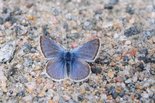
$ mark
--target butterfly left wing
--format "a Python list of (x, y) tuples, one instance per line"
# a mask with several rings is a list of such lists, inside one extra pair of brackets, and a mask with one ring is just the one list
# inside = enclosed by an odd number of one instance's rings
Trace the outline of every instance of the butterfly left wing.
[(100, 40), (99, 39), (95, 39), (90, 41), (89, 41), (81, 46), (76, 48), (72, 50), (71, 49), (71, 53), (73, 53), (78, 59), (82, 59), (82, 60), (90, 62), (94, 61), (96, 56), (98, 53), (98, 52), (100, 45)]
[(65, 50), (65, 49), (60, 46), (53, 40), (49, 37), (47, 36), (41, 36), (40, 39), (40, 45), (42, 52), (46, 58), (51, 59), (52, 59), (55, 58), (53, 59), (60, 57)]
[(58, 60), (52, 60), (48, 61), (48, 62), (46, 66), (46, 71), (49, 76), (54, 80), (56, 81), (60, 81), (66, 78), (67, 77), (67, 73), (65, 65), (65, 62), (60, 59), (56, 59)]
[(71, 62), (69, 74), (70, 79), (76, 82), (79, 82), (84, 80), (88, 78), (91, 72), (90, 67), (86, 62), (78, 60), (75, 60)]

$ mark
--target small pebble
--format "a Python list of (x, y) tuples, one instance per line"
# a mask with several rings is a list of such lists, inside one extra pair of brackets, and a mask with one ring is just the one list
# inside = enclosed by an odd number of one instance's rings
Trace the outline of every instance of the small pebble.
[(127, 88), (128, 87), (130, 92), (134, 92), (135, 90), (135, 84), (134, 84), (130, 82), (131, 83), (127, 84)]
[(108, 9), (109, 10), (113, 9), (113, 6), (117, 4), (119, 1), (120, 0), (109, 0), (107, 4), (104, 5), (104, 9)]
[(67, 22), (64, 22), (63, 27), (67, 32), (69, 30), (69, 26)]
[(111, 61), (110, 57), (108, 56), (104, 56), (102, 59), (100, 58), (97, 59), (96, 62), (101, 64), (105, 64), (109, 65)]
[[(4, 23), (4, 27), (8, 29), (9, 28), (12, 26), (11, 22), (8, 22), (8, 21)], [(8, 32), (12, 32), (10, 31), (8, 30)]]
[(18, 7), (15, 7), (13, 12), (15, 16), (16, 15), (21, 15), (22, 14), (22, 10)]
[(36, 83), (34, 82), (27, 82), (29, 83), (25, 83), (26, 88), (27, 92), (32, 93), (33, 93), (36, 88)]
[(7, 79), (5, 75), (4, 74), (3, 68), (4, 67), (0, 66), (0, 87), (3, 92), (7, 92)]
[(61, 13), (60, 9), (53, 7), (51, 11), (53, 12), (51, 13), (55, 16), (57, 16)]
[(107, 100), (107, 95), (105, 94), (101, 94), (101, 98), (104, 100)]
[(141, 63), (137, 66), (140, 68), (139, 71), (143, 71), (144, 69), (144, 65), (145, 64)]
[(12, 76), (16, 73), (17, 69), (16, 71), (17, 68), (13, 68), (15, 67), (11, 68), (8, 72), (8, 76)]
[(146, 30), (143, 32), (144, 38), (145, 39), (150, 39), (155, 33), (155, 29), (148, 29), (150, 30)]
[(133, 13), (134, 15), (134, 11), (135, 11), (133, 7), (131, 6), (133, 5), (129, 5), (126, 7), (126, 11), (127, 13), (132, 15)]
[(132, 80), (131, 79), (127, 79), (125, 82), (126, 84), (127, 82), (127, 84), (132, 82)]
[(69, 13), (65, 15), (66, 19), (70, 20), (74, 20), (76, 18), (70, 13)]
[(66, 101), (68, 101), (72, 98), (68, 95), (63, 95), (63, 99)]
[(105, 4), (104, 7), (104, 9), (108, 9), (109, 10), (113, 9), (113, 5), (111, 4)]
[(90, 21), (88, 20), (84, 22), (83, 25), (83, 29), (87, 30), (91, 30), (93, 27), (93, 23)]
[(10, 8), (4, 7), (3, 8), (2, 13), (5, 14), (6, 14), (10, 12)]
[(151, 63), (155, 63), (155, 57), (151, 57), (150, 59)]
[(84, 100), (84, 99), (83, 95), (79, 95), (78, 97), (78, 101), (80, 101), (80, 102)]
[(138, 60), (141, 60), (145, 62), (146, 63), (147, 63), (151, 62), (151, 58), (149, 58), (145, 56), (140, 56), (139, 55)]
[(142, 92), (142, 97), (146, 99), (147, 98), (149, 98), (149, 94), (145, 92), (143, 94)]
[(128, 56), (124, 56), (123, 59), (124, 62), (128, 62), (129, 61), (129, 57)]
[(153, 37), (152, 38), (152, 43), (155, 44), (155, 36)]
[(103, 73), (102, 72), (102, 68), (98, 67), (93, 67), (91, 68), (92, 72), (92, 73), (99, 74)]
[(109, 0), (109, 4), (116, 5), (119, 1), (120, 0)]
[(32, 102), (33, 96), (29, 95), (24, 97), (23, 96), (23, 101), (28, 103)]
[(127, 37), (129, 37), (140, 33), (140, 30), (135, 26), (133, 26), (129, 28), (124, 31), (124, 35)]
[(133, 82), (137, 82), (137, 78), (138, 79), (137, 75), (134, 75), (133, 78), (132, 82), (133, 80)]
[(145, 54), (143, 55), (146, 56), (148, 55), (148, 49), (147, 48), (143, 48), (139, 50), (140, 55), (141, 54)]
[(125, 91), (123, 89), (119, 94), (120, 97), (123, 97), (125, 95)]
[(0, 48), (0, 63), (6, 62), (11, 60), (12, 59), (14, 55), (15, 49), (16, 44), (15, 41), (11, 41), (6, 43)]
[(98, 14), (102, 14), (103, 10), (101, 9), (97, 9), (95, 12), (96, 16)]
[(115, 100), (116, 98), (118, 95), (118, 94), (115, 89), (115, 87), (111, 86), (108, 91), (109, 95), (110, 93)]
[(26, 58), (25, 57), (24, 64), (22, 64), (26, 67), (32, 67), (33, 63), (32, 59)]
[(115, 81), (118, 82), (122, 82), (123, 80), (123, 78), (119, 76), (115, 78)]
[(23, 97), (25, 96), (25, 91), (21, 91), (17, 93), (16, 96)]
[(7, 16), (6, 14), (5, 20), (4, 18), (5, 22), (10, 22), (12, 24), (16, 23), (17, 19), (13, 16), (12, 17), (9, 13)]
[(74, 43), (71, 43), (71, 48), (75, 48), (79, 46), (78, 45), (76, 42), (72, 42)]
[(125, 45), (131, 45), (131, 41), (129, 40), (128, 39), (125, 43)]
[(3, 93), (0, 89), (0, 97), (4, 96), (3, 95)]
[(108, 77), (113, 78), (115, 73), (114, 71), (110, 70), (108, 72)]
[(0, 24), (1, 26), (4, 22), (3, 18), (1, 16), (0, 18)]

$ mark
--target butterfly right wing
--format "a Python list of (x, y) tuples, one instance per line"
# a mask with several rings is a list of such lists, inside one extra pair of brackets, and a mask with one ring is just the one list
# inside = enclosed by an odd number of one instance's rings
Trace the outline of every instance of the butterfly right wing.
[(76, 82), (78, 82), (86, 80), (89, 76), (91, 72), (90, 66), (88, 65), (89, 64), (84, 61), (78, 60), (79, 59), (72, 61), (70, 65), (70, 70), (69, 75), (70, 79)]
[(42, 52), (47, 59), (51, 59), (60, 57), (65, 50), (65, 49), (60, 46), (54, 41), (47, 36), (41, 36), (40, 39), (40, 45)]
[(98, 53), (100, 45), (100, 40), (99, 39), (96, 39), (89, 41), (81, 46), (78, 47), (73, 49), (72, 51), (71, 49), (71, 53), (72, 53), (79, 59), (81, 59), (88, 62), (93, 62), (95, 59)]
[(48, 75), (52, 78), (52, 80), (56, 81), (60, 81), (66, 78), (67, 76), (67, 72), (65, 62), (60, 59), (56, 59), (58, 60), (52, 60), (48, 61), (47, 65), (46, 66), (46, 71)]

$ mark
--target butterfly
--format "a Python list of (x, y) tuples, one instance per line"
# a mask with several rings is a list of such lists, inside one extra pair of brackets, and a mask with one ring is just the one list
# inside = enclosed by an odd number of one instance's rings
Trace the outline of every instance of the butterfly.
[(42, 53), (44, 56), (48, 61), (46, 67), (46, 71), (49, 76), (55, 81), (61, 81), (67, 78), (75, 82), (80, 82), (85, 80), (88, 79), (88, 78), (91, 73), (91, 69), (88, 63), (86, 62), (94, 62), (98, 54), (99, 49), (100, 45), (100, 41), (99, 39), (95, 39), (87, 42), (82, 45), (71, 50), (67, 50), (58, 44), (48, 36), (41, 36), (40, 39), (40, 45)]

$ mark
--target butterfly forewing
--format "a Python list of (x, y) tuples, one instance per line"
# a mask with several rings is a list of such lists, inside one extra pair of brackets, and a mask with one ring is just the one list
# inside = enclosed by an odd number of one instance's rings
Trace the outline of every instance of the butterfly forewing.
[(42, 52), (46, 58), (51, 59), (60, 57), (64, 51), (65, 50), (61, 47), (54, 41), (47, 36), (41, 36), (40, 39), (40, 44)]
[(80, 59), (90, 62), (94, 61), (95, 58), (98, 53), (99, 47), (100, 47), (100, 43), (99, 39), (96, 39), (92, 40), (86, 43), (79, 47), (72, 50), (70, 51), (79, 59)]
[(76, 82), (82, 81), (88, 78), (88, 77), (91, 72), (90, 67), (86, 62), (78, 60), (74, 60), (74, 62), (73, 60), (70, 66), (70, 73), (69, 71), (70, 74), (69, 75), (70, 79)]
[(66, 69), (65, 64), (65, 62), (59, 59), (52, 61), (48, 61), (46, 68), (46, 71), (47, 73), (53, 80), (58, 81), (62, 80), (67, 77)]

